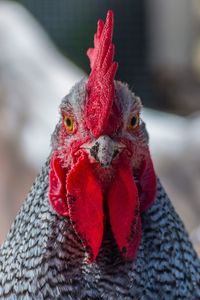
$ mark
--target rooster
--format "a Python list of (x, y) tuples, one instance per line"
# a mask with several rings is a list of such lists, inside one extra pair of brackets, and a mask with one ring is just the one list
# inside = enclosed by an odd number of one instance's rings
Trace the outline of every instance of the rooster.
[(0, 299), (106, 299), (110, 300), (119, 299), (150, 299), (155, 300), (168, 299), (195, 300), (200, 299), (200, 263), (198, 259), (182, 223), (175, 211), (159, 180), (156, 176), (151, 158), (148, 144), (149, 140), (144, 121), (140, 117), (142, 107), (140, 99), (125, 84), (114, 80), (118, 65), (114, 60), (114, 47), (112, 43), (113, 19), (113, 11), (108, 11), (106, 22), (99, 20), (94, 40), (94, 48), (90, 48), (87, 53), (90, 59), (91, 71), (89, 77), (76, 84), (62, 101), (60, 107), (60, 120), (52, 136), (52, 151), (13, 224), (0, 253)]

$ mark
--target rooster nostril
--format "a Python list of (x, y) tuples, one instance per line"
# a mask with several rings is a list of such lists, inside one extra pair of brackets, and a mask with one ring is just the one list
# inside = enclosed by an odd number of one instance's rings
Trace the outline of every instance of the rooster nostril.
[(97, 141), (94, 146), (91, 147), (90, 152), (91, 156), (95, 158), (97, 160), (98, 160), (98, 156), (99, 144)]
[(116, 149), (113, 154), (112, 159), (115, 159), (116, 157), (119, 153), (118, 149), (117, 151)]

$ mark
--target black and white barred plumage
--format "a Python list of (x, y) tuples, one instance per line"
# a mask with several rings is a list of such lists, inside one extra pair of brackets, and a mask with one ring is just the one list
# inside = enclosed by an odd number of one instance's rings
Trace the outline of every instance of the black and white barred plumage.
[(16, 219), (0, 252), (0, 299), (42, 299), (85, 299), (130, 300), (134, 299), (151, 300), (196, 300), (200, 299), (200, 263), (186, 233), (183, 225), (173, 208), (171, 203), (158, 180), (157, 196), (153, 206), (142, 215), (142, 241), (135, 262), (125, 262), (118, 250), (108, 224), (106, 228), (103, 243), (97, 260), (92, 264), (88, 264), (84, 256), (84, 248), (74, 232), (69, 220), (58, 216), (51, 208), (48, 198), (48, 181), (49, 159), (43, 168)]

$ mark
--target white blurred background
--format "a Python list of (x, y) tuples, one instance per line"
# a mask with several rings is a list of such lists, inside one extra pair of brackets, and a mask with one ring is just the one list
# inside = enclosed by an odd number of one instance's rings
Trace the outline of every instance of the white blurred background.
[(78, 1), (41, 1), (26, 0), (13, 2), (0, 0), (0, 191), (0, 244), (4, 240), (7, 232), (18, 210), (50, 150), (50, 136), (58, 119), (58, 108), (61, 99), (75, 82), (79, 81), (89, 70), (85, 53), (88, 47), (92, 46), (92, 38), (96, 28), (96, 20), (100, 17), (104, 18), (108, 8), (114, 8), (116, 24), (114, 38), (116, 45), (116, 55), (119, 65), (118, 79), (128, 82), (142, 99), (145, 105), (143, 116), (150, 134), (150, 146), (157, 172), (178, 212), (181, 216), (197, 248), (200, 243), (199, 227), (200, 223), (200, 62), (200, 0), (178, 0), (124, 1), (102, 1), (101, 7), (96, 1), (87, 0), (84, 6)]

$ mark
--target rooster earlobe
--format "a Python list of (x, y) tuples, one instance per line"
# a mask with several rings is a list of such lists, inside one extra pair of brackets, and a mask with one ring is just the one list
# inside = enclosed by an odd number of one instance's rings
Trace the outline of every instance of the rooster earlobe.
[(152, 160), (149, 151), (148, 154), (144, 161), (143, 160), (139, 176), (139, 185), (138, 190), (139, 188), (140, 207), (140, 211), (142, 212), (149, 208), (152, 204), (154, 200), (156, 195), (157, 185), (157, 180)]
[(52, 156), (50, 162), (49, 184), (49, 195), (48, 193), (50, 203), (54, 210), (60, 215), (64, 216), (68, 216), (69, 214), (66, 198), (66, 193), (65, 182), (66, 174), (65, 174), (63, 169), (60, 164), (56, 151), (52, 154)]

